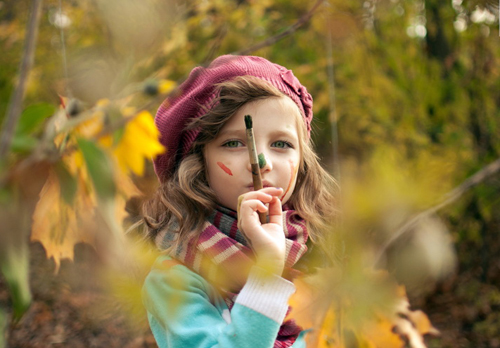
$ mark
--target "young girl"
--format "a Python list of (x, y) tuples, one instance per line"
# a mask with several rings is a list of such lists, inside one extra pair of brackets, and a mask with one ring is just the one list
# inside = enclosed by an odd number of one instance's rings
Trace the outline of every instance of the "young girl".
[[(154, 198), (144, 206), (144, 220), (148, 236), (162, 252), (144, 283), (144, 300), (151, 328), (159, 347), (190, 348), (213, 347), (305, 347), (304, 332), (292, 319), (284, 319), (289, 309), (287, 302), (295, 288), (291, 280), (299, 271), (300, 260), (311, 246), (322, 241), (322, 233), (334, 214), (334, 181), (320, 166), (311, 144), (312, 98), (290, 70), (259, 57), (247, 56), (221, 56), (207, 68), (195, 68), (175, 96), (166, 100), (160, 107), (156, 116), (156, 123), (167, 152), (155, 159), (155, 169), (161, 184)], [(265, 159), (261, 172), (264, 189), (254, 191), (245, 130), (244, 115), (252, 115), (256, 147)], [(260, 224), (258, 212), (268, 213), (268, 223)]]

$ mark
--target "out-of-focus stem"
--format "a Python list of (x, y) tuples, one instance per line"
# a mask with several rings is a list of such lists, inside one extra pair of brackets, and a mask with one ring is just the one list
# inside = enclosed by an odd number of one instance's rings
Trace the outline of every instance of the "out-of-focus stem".
[(21, 113), (22, 102), (24, 98), (27, 80), (28, 76), (33, 64), (40, 17), (42, 5), (42, 0), (32, 0), (32, 9), (30, 18), (28, 22), (23, 56), (20, 67), (19, 80), (11, 98), (4, 122), (4, 126), (0, 138), (0, 160), (4, 158), (9, 150), (13, 135)]

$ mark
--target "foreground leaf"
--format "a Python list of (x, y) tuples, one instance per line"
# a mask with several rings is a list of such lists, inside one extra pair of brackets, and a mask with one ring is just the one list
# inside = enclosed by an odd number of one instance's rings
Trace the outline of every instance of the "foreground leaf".
[(86, 164), (88, 172), (92, 180), (97, 196), (102, 200), (108, 200), (113, 198), (116, 193), (116, 187), (113, 178), (113, 170), (111, 162), (104, 152), (94, 142), (80, 138), (77, 142), (82, 153)]
[[(368, 272), (363, 275), (365, 286), (374, 292), (379, 292), (385, 296), (374, 296), (372, 301), (368, 301), (364, 298), (358, 298), (356, 292), (343, 291), (342, 287), (347, 284), (347, 290), (352, 279), (342, 278), (341, 272), (331, 269), (321, 270), (315, 275), (294, 281), (298, 290), (292, 297), (290, 303), (293, 309), (291, 315), (302, 327), (314, 329), (307, 335), (308, 347), (342, 348), (354, 345), (361, 347), (378, 348), (403, 348), (408, 341), (410, 348), (424, 348), (423, 334), (438, 334), (437, 330), (433, 328), (424, 312), (410, 310), (409, 305), (404, 288), (398, 286), (383, 272)], [(385, 297), (388, 293), (393, 297), (389, 300)]]

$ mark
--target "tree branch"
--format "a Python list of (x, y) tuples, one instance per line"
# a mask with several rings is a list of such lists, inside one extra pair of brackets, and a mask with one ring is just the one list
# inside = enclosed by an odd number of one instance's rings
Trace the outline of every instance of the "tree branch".
[(30, 18), (28, 22), (27, 29), (26, 38), (23, 56), (20, 66), (19, 80), (15, 90), (12, 95), (6, 115), (2, 132), (0, 139), (0, 160), (6, 156), (10, 146), (14, 132), (21, 114), (22, 101), (23, 101), (28, 76), (33, 64), (40, 16), (42, 5), (42, 0), (32, 0), (32, 9)]
[(467, 179), (461, 184), (443, 196), (441, 202), (434, 206), (420, 213), (415, 216), (396, 231), (386, 242), (380, 249), (375, 260), (375, 267), (379, 264), (384, 254), (393, 243), (403, 235), (409, 231), (422, 219), (430, 216), (434, 214), (439, 210), (459, 199), (465, 192), (483, 181), (488, 177), (500, 171), (500, 158), (483, 168)]
[(303, 25), (310, 20), (314, 13), (325, 0), (318, 0), (312, 8), (305, 14), (295, 23), (289, 27), (284, 31), (257, 44), (253, 46), (246, 48), (242, 50), (230, 53), (236, 55), (246, 55), (250, 53), (258, 50), (265, 47), (270, 46), (295, 32), (299, 28)]

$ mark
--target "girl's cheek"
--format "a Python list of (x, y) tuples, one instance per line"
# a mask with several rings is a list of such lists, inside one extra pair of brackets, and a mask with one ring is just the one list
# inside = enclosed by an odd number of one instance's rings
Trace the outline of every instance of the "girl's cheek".
[(290, 177), (288, 185), (283, 195), (280, 199), (281, 200), (283, 200), (286, 196), (294, 182), (297, 172), (298, 166), (294, 165), (294, 163), (292, 159), (289, 159), (290, 171)]
[(221, 162), (217, 162), (217, 164), (224, 172), (230, 176), (233, 176), (233, 174), (231, 170)]

